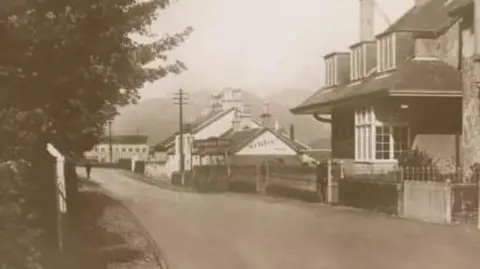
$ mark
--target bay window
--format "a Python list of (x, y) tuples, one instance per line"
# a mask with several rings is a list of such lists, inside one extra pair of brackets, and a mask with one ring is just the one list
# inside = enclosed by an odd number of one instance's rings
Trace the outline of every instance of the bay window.
[(366, 108), (362, 108), (355, 111), (355, 160), (360, 161), (392, 161), (396, 159), (405, 151), (409, 149), (409, 129), (407, 124), (403, 122), (381, 122), (376, 119), (374, 107), (368, 107)]

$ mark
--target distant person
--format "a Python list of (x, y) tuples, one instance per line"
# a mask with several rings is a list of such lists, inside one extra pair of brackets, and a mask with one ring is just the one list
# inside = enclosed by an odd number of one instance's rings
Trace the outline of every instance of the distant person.
[(91, 170), (91, 166), (88, 162), (85, 166), (86, 170), (87, 178), (90, 179)]

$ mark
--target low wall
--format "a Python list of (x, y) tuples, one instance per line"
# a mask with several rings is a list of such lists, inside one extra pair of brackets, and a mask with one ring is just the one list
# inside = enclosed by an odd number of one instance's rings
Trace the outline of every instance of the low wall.
[(295, 189), (305, 191), (317, 192), (317, 187), (316, 168), (307, 166), (282, 166), (274, 165), (269, 167), (269, 175), (267, 182), (268, 186), (275, 185)]
[(165, 164), (164, 163), (152, 162), (147, 162), (145, 168), (145, 175), (151, 178), (156, 179), (167, 179), (168, 177), (168, 170)]
[(228, 167), (224, 165), (206, 165), (204, 166), (195, 166), (193, 170), (192, 176), (193, 180), (193, 185), (197, 190), (204, 191), (220, 191), (228, 189), (229, 182)]
[(239, 183), (256, 184), (257, 177), (258, 173), (258, 169), (257, 165), (250, 165), (238, 166), (232, 165), (230, 168), (230, 182), (233, 183)]
[(478, 209), (479, 205), (478, 196), (480, 190), (477, 183), (461, 183), (452, 185), (453, 206), (452, 209), (452, 221), (457, 222), (476, 222), (478, 219)]
[(340, 204), (353, 207), (373, 210), (394, 215), (398, 213), (400, 186), (394, 181), (376, 180), (372, 180), (368, 178), (351, 178), (347, 177), (338, 181), (339, 201)]
[(451, 223), (452, 219), (452, 187), (450, 183), (440, 182), (406, 181), (404, 182), (403, 201), (403, 211), (401, 215), (408, 218), (417, 219), (437, 223)]

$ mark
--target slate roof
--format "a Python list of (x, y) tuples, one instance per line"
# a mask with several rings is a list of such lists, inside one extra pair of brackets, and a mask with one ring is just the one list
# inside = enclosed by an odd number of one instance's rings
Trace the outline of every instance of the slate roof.
[[(308, 146), (298, 141), (297, 140), (293, 141), (287, 136), (270, 128), (262, 127), (264, 128), (254, 128), (237, 131), (232, 130), (221, 136), (222, 139), (229, 139), (232, 143), (228, 150), (229, 153), (234, 153), (238, 151), (265, 132), (268, 131), (272, 132), (279, 139), (293, 149), (298, 152), (308, 149)], [(225, 149), (207, 149), (199, 151), (199, 154), (223, 154)]]
[[(221, 110), (215, 110), (203, 116), (198, 117), (197, 119), (190, 123), (186, 124), (190, 130), (194, 133), (198, 131), (202, 128), (205, 127), (212, 122), (217, 119), (227, 114), (233, 110), (235, 108), (229, 108), (231, 109)], [(179, 132), (175, 132), (161, 142), (154, 146), (160, 148), (162, 147), (167, 148), (170, 143), (174, 142), (175, 137), (178, 133)]]
[[(147, 136), (141, 135), (119, 135), (117, 136), (113, 136), (111, 137), (112, 141), (112, 144), (147, 144), (148, 138)], [(109, 143), (109, 138), (108, 136), (101, 139), (101, 143)]]
[(321, 89), (314, 94), (299, 105), (291, 110), (294, 114), (311, 114), (310, 110), (323, 106), (327, 107), (354, 98), (376, 94), (414, 96), (419, 94), (432, 96), (443, 95), (461, 96), (462, 82), (461, 72), (439, 59), (421, 59), (411, 58), (402, 64), (396, 69), (390, 72), (379, 74), (374, 74), (360, 83), (353, 83), (348, 85), (344, 85), (331, 89)]
[[(430, 0), (430, 1), (420, 6), (414, 6), (383, 32), (379, 36), (394, 32), (413, 32), (418, 33), (431, 34), (436, 36), (448, 28), (459, 19), (450, 15), (447, 0)], [(455, 0), (451, 3), (464, 2), (464, 0)]]
[(462, 9), (469, 7), (471, 7), (473, 4), (473, 0), (455, 0), (453, 1), (447, 5), (447, 10), (452, 13), (454, 13), (459, 10)]

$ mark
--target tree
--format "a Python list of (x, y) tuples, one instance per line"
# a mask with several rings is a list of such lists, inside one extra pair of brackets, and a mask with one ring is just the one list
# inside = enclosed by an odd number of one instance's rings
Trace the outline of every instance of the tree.
[[(28, 136), (38, 143), (53, 142), (63, 150), (78, 154), (90, 148), (98, 141), (106, 120), (116, 114), (117, 107), (136, 102), (139, 98), (138, 90), (147, 82), (155, 81), (171, 73), (179, 73), (187, 68), (179, 61), (169, 64), (166, 53), (183, 42), (192, 29), (187, 27), (184, 32), (169, 36), (165, 36), (151, 43), (142, 43), (134, 41), (131, 34), (150, 35), (148, 28), (158, 15), (158, 11), (165, 8), (169, 4), (168, 0), (23, 0), (3, 0), (0, 12), (0, 73), (0, 96), (9, 94), (0, 107), (11, 112), (34, 113), (42, 119)], [(11, 128), (4, 128), (3, 132), (12, 132)], [(147, 65), (156, 64), (155, 68)]]

